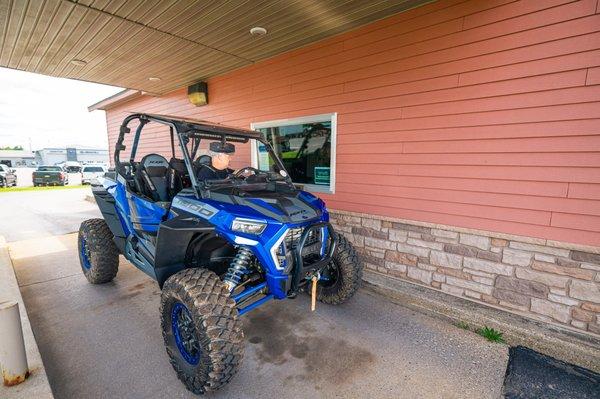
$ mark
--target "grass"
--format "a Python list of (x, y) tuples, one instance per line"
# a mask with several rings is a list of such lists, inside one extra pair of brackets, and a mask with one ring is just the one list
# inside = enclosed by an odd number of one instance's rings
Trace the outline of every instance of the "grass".
[(456, 326), (462, 329), (466, 330), (470, 330), (470, 328), (469, 324), (463, 321), (458, 321), (456, 324)]
[(76, 189), (87, 187), (83, 185), (68, 185), (66, 186), (45, 186), (35, 187), (31, 186), (25, 187), (18, 187), (0, 188), (0, 193), (16, 192), (39, 191), (55, 190)]
[[(498, 331), (492, 328), (485, 326), (483, 328), (475, 329), (474, 332), (483, 337), (487, 339), (488, 341), (498, 343), (504, 343), (503, 333)], [(467, 322), (461, 321), (455, 323), (456, 328), (457, 327), (471, 332), (471, 326)]]
[(504, 340), (502, 336), (504, 334), (492, 328), (485, 326), (484, 327), (477, 330), (476, 332), (480, 335), (485, 338), (489, 341), (492, 342), (500, 343), (504, 343)]

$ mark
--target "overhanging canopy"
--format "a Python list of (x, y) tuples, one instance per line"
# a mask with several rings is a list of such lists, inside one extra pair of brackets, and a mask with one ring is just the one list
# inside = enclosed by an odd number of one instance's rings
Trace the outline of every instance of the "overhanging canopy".
[[(0, 0), (0, 66), (53, 76), (77, 79), (161, 94), (228, 71), (357, 27), (427, 2), (432, 0), (288, 0), (284, 1), (262, 0), (48, 0), (25, 1)], [(251, 37), (249, 29), (260, 25), (268, 30), (267, 36)]]

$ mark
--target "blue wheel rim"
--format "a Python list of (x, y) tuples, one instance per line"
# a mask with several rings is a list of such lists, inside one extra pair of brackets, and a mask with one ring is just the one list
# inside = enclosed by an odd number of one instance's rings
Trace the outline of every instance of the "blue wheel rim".
[(87, 242), (83, 236), (80, 239), (80, 256), (82, 265), (84, 269), (88, 270), (91, 268), (91, 264), (89, 254), (89, 249), (87, 243)]
[(171, 313), (171, 322), (173, 335), (177, 346), (182, 357), (191, 365), (198, 365), (200, 358), (200, 351), (195, 328), (190, 314), (188, 308), (183, 304), (178, 302), (173, 305)]

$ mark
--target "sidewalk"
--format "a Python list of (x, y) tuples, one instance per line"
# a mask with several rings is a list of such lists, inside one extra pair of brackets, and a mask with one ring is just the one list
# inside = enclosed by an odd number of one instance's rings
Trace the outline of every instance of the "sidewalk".
[(30, 372), (29, 378), (24, 382), (18, 385), (10, 387), (5, 387), (0, 383), (0, 398), (5, 399), (21, 399), (25, 398), (48, 399), (54, 398), (47, 378), (45, 369), (32, 330), (22, 297), (16, 280), (8, 250), (4, 237), (0, 236), (0, 302), (8, 300), (14, 300), (18, 301), (20, 310), (22, 327), (25, 341), (28, 364)]

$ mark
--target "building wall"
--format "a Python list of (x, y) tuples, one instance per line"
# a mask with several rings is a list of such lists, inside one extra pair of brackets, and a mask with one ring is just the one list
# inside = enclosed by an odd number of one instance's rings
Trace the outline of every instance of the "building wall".
[(32, 158), (10, 157), (4, 157), (0, 154), (0, 163), (10, 166), (11, 168), (22, 167), (28, 167), (33, 165), (34, 160), (33, 156)]
[[(542, 247), (553, 248), (557, 241), (592, 246), (583, 252), (593, 254), (600, 245), (600, 20), (598, 0), (482, 1), (441, 0), (306, 47), (209, 80), (209, 106), (197, 108), (189, 105), (183, 89), (159, 98), (145, 96), (107, 111), (110, 143), (114, 143), (120, 123), (127, 112), (140, 111), (190, 116), (245, 127), (255, 122), (334, 112), (338, 113), (336, 183), (334, 195), (321, 195), (331, 209), (344, 212), (359, 212), (370, 215), (359, 223), (383, 223), (388, 218), (403, 219), (408, 227), (424, 222), (447, 226), (538, 238)], [(441, 242), (433, 233), (411, 238), (422, 245), (408, 244), (392, 239), (387, 231), (377, 238), (391, 244), (383, 249), (363, 242), (360, 248), (368, 263), (383, 273), (405, 265), (407, 270), (396, 275), (468, 298), (481, 295), (503, 307), (534, 315), (538, 309), (568, 307), (569, 316), (545, 316), (548, 320), (597, 333), (598, 308), (584, 309), (582, 300), (570, 295), (585, 283), (591, 290), (587, 302), (599, 305), (598, 258), (590, 255), (583, 260), (572, 259), (571, 252), (553, 256), (553, 250), (537, 251), (493, 244), (490, 232), (468, 242), (489, 244), (465, 246), (481, 252), (481, 257), (453, 253), (451, 244), (461, 245), (460, 236), (442, 237), (457, 242)], [(463, 257), (459, 268), (446, 267), (448, 275), (432, 269), (431, 250)], [(157, 132), (139, 151), (168, 153), (168, 139)], [(520, 292), (522, 279), (545, 284), (544, 297)], [(533, 254), (528, 264), (503, 263), (517, 251)], [(413, 255), (404, 245), (427, 248), (428, 256)], [(249, 160), (247, 147), (237, 154), (240, 164)], [(370, 237), (352, 231), (354, 243)], [(561, 287), (547, 282), (547, 277), (566, 281)], [(490, 283), (486, 289), (476, 290), (477, 279)], [(592, 312), (583, 326), (582, 311)], [(488, 274), (471, 274), (466, 268)], [(442, 282), (440, 274), (453, 278)]]
[(108, 164), (109, 162), (108, 155), (108, 151), (105, 149), (77, 149), (76, 151), (77, 157), (77, 161), (83, 164)]
[(395, 278), (400, 278), (454, 295), (521, 314), (539, 320), (600, 335), (600, 248), (595, 253), (577, 246), (540, 239), (427, 223), (423, 223), (342, 211), (334, 211), (331, 218), (336, 230), (341, 232), (353, 242), (368, 270)]
[(38, 165), (54, 165), (66, 161), (67, 156), (66, 155), (66, 149), (49, 149), (45, 148), (35, 152), (35, 159)]

